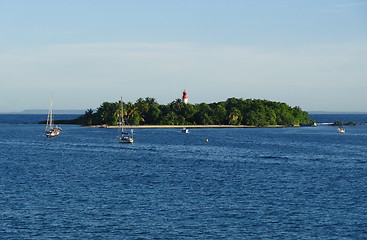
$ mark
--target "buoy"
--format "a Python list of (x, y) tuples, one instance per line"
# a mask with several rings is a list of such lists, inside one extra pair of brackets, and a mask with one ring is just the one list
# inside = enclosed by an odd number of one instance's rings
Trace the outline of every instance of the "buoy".
[(206, 142), (208, 142), (208, 139), (206, 139)]

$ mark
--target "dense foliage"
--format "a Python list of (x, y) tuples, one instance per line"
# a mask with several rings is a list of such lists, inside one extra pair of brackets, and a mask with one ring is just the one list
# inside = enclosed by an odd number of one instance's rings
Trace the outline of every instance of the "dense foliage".
[(342, 121), (337, 121), (335, 122), (331, 125), (338, 126), (346, 125), (350, 126), (354, 126), (357, 124), (355, 122), (351, 121), (347, 122), (349, 123), (345, 123)]
[[(161, 105), (156, 102), (154, 98), (140, 98), (134, 103), (129, 102), (123, 105), (124, 124), (137, 125), (234, 125), (253, 125), (257, 126), (278, 125), (284, 125), (288, 126), (314, 122), (308, 117), (308, 113), (303, 111), (298, 107), (291, 107), (284, 103), (268, 101), (268, 100), (230, 98), (222, 102), (208, 104), (204, 103), (196, 104), (186, 104), (178, 99), (166, 105)], [(99, 125), (103, 124), (110, 125), (116, 125), (121, 115), (120, 102), (111, 103), (105, 102), (96, 110), (88, 109), (85, 114), (78, 118), (77, 123), (84, 125)]]

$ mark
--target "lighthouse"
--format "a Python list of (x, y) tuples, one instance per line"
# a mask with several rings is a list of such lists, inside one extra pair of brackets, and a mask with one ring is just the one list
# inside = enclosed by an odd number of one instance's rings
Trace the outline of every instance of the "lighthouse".
[(182, 101), (186, 104), (188, 103), (188, 99), (186, 90), (183, 91)]

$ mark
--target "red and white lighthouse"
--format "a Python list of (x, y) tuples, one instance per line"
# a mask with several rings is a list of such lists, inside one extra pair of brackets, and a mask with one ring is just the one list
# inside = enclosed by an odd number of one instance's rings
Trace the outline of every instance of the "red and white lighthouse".
[(182, 100), (186, 105), (188, 103), (188, 99), (186, 90), (184, 90), (182, 98)]

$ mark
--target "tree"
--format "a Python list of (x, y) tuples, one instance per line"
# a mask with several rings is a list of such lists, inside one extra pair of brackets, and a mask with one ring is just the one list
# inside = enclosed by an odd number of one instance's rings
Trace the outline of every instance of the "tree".
[(202, 104), (196, 105), (197, 110), (193, 117), (196, 124), (203, 125), (209, 125), (213, 124), (212, 115), (212, 110), (209, 105), (205, 103), (200, 103)]
[(145, 123), (148, 124), (158, 124), (160, 119), (161, 114), (161, 110), (159, 109), (158, 105), (151, 105), (153, 106), (149, 107), (149, 111), (146, 113), (145, 118)]
[(118, 103), (111, 103), (105, 102), (97, 109), (98, 123), (98, 124), (117, 125), (118, 116), (117, 111), (118, 113), (119, 109), (120, 104)]
[(94, 118), (95, 118), (94, 110), (92, 109), (87, 109), (84, 114), (85, 115), (80, 116), (77, 120), (78, 123), (82, 125), (90, 125), (94, 124), (95, 120)]
[(141, 119), (140, 114), (141, 113), (137, 112), (135, 114), (128, 118), (127, 122), (129, 123), (127, 124), (134, 125), (139, 125), (142, 118)]
[(194, 116), (197, 111), (194, 105), (190, 104), (184, 104), (184, 105), (181, 109), (181, 113), (182, 115), (185, 119), (186, 124), (193, 124), (195, 120), (194, 121)]
[(184, 120), (182, 116), (178, 116), (175, 112), (172, 111), (170, 112), (166, 115), (163, 118), (161, 122), (162, 124), (167, 125), (177, 125), (182, 124), (183, 121), (184, 123)]
[(228, 123), (227, 116), (227, 112), (224, 106), (220, 104), (216, 104), (214, 107), (213, 112), (213, 123), (219, 125), (223, 124), (227, 124)]
[(229, 125), (240, 125), (243, 118), (243, 116), (239, 110), (235, 107), (232, 107), (232, 108), (229, 113), (228, 118)]
[[(260, 126), (273, 125), (294, 125), (302, 123), (315, 122), (309, 118), (308, 113), (303, 111), (297, 106), (293, 108), (284, 103), (257, 99), (245, 99), (229, 98), (225, 101), (211, 104), (202, 103), (193, 105), (191, 104), (184, 104), (181, 99), (177, 99), (166, 105), (159, 105), (154, 98), (138, 98), (134, 105), (130, 102), (124, 105), (124, 115), (128, 123), (136, 125), (141, 124), (158, 124), (179, 125), (196, 124), (200, 125), (221, 124), (239, 125), (239, 124)], [(90, 125), (91, 124), (102, 124), (115, 125), (120, 115), (120, 104), (104, 102), (95, 112), (90, 109), (82, 116), (77, 120), (82, 124)]]

